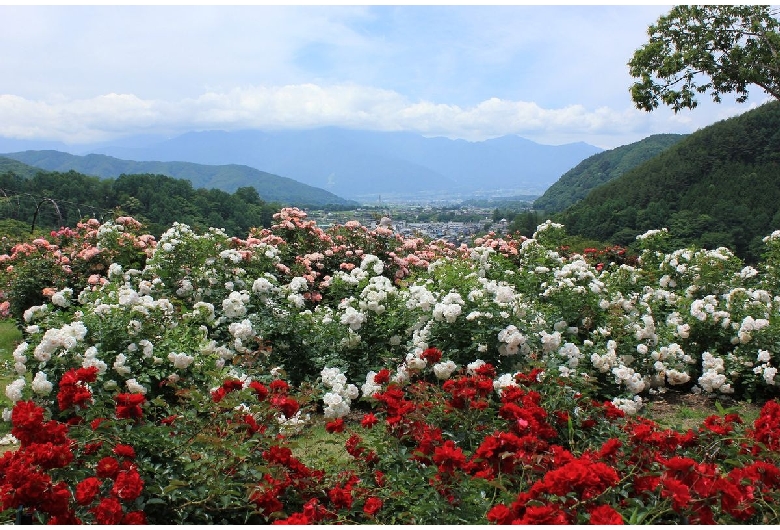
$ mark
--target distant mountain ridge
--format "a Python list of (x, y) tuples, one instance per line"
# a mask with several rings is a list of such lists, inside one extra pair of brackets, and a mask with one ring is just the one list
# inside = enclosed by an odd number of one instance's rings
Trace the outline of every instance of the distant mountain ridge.
[(194, 188), (217, 189), (231, 193), (241, 187), (250, 186), (255, 187), (264, 201), (296, 205), (318, 206), (331, 205), (358, 205), (353, 201), (348, 201), (330, 192), (307, 185), (288, 178), (275, 175), (249, 167), (235, 164), (214, 166), (187, 162), (141, 162), (119, 159), (106, 155), (92, 154), (80, 156), (58, 151), (28, 151), (6, 154), (1, 156), (32, 166), (51, 171), (66, 172), (70, 170), (103, 178), (115, 178), (123, 174), (159, 174), (190, 181)]
[(651, 159), (683, 139), (688, 135), (681, 134), (656, 134), (639, 141), (596, 154), (584, 160), (567, 172), (540, 197), (534, 201), (534, 208), (548, 213), (559, 212), (581, 200), (593, 189), (619, 176)]
[(109, 155), (120, 159), (140, 161), (185, 162), (214, 165), (241, 164), (326, 190), (344, 198), (375, 202), (378, 197), (419, 198), (447, 197), (466, 199), (492, 194), (504, 195), (541, 194), (563, 174), (584, 159), (603, 150), (592, 145), (576, 143), (557, 146), (541, 145), (514, 135), (478, 142), (424, 137), (415, 133), (362, 131), (329, 127), (321, 129), (267, 132), (254, 130), (233, 132), (217, 131), (193, 132), (162, 141), (150, 140), (130, 146), (117, 141), (115, 145), (97, 147), (86, 153)]

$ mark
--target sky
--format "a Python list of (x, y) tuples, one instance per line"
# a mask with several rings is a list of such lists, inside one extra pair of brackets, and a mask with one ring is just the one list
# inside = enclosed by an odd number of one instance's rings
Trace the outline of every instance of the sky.
[(747, 103), (738, 104), (728, 96), (718, 105), (702, 99), (697, 109), (676, 113), (664, 106), (650, 113), (636, 109), (630, 99), (627, 61), (647, 39), (647, 27), (670, 9), (668, 5), (622, 6), (607, 5), (507, 6), (418, 5), (180, 6), (129, 5), (37, 6), (0, 5), (0, 51), (0, 137), (59, 141), (74, 145), (109, 141), (132, 135), (174, 136), (188, 131), (340, 127), (387, 131), (405, 131), (477, 141), (513, 134), (547, 145), (585, 142), (608, 150), (659, 133), (688, 133), (753, 108), (767, 100), (761, 89), (754, 88)]

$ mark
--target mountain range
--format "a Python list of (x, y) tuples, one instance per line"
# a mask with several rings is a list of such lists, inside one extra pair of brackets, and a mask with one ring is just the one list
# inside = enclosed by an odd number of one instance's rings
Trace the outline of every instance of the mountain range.
[(53, 150), (35, 151), (31, 150), (3, 155), (0, 159), (0, 170), (13, 170), (18, 174), (23, 176), (30, 173), (22, 168), (12, 166), (8, 161), (13, 160), (48, 171), (65, 172), (71, 171), (103, 178), (115, 178), (121, 175), (158, 174), (189, 181), (194, 188), (216, 189), (231, 193), (242, 187), (250, 186), (255, 188), (264, 201), (301, 206), (358, 206), (357, 202), (347, 200), (325, 190), (304, 184), (292, 179), (268, 173), (246, 166), (234, 164), (224, 165), (206, 165), (187, 162), (140, 162), (129, 160), (121, 160), (110, 156), (93, 154), (81, 156)]
[[(107, 155), (119, 159), (136, 161), (187, 162), (213, 166), (243, 165), (298, 181), (348, 199), (373, 203), (378, 199), (431, 199), (436, 198), (465, 199), (482, 196), (540, 195), (564, 173), (589, 156), (601, 152), (600, 148), (582, 142), (555, 146), (538, 144), (518, 136), (508, 136), (477, 142), (436, 137), (430, 138), (408, 132), (371, 132), (329, 127), (311, 130), (261, 131), (252, 130), (231, 132), (219, 131), (190, 132), (170, 139), (130, 139), (109, 145), (65, 149), (50, 142), (46, 148), (81, 155)], [(4, 155), (21, 161), (18, 147), (34, 145), (0, 139), (0, 150), (16, 147), (16, 152)], [(237, 187), (253, 184), (234, 180), (230, 184)], [(89, 173), (85, 166), (68, 168)], [(98, 176), (115, 177), (119, 174), (104, 174)], [(167, 175), (188, 179), (182, 174)]]

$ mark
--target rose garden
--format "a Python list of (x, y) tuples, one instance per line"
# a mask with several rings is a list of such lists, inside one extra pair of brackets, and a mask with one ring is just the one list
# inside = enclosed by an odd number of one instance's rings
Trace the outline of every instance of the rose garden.
[[(0, 458), (0, 498), (6, 522), (22, 512), (38, 523), (155, 524), (339, 524), (776, 524), (780, 522), (780, 409), (777, 370), (780, 360), (780, 231), (766, 236), (763, 261), (748, 266), (727, 250), (666, 249), (663, 229), (638, 236), (643, 251), (634, 260), (617, 248), (574, 253), (562, 246), (566, 228), (546, 221), (531, 238), (489, 235), (462, 246), (402, 237), (385, 227), (371, 229), (354, 222), (322, 229), (297, 209), (283, 209), (270, 229), (257, 229), (240, 240), (215, 229), (200, 233), (178, 223), (156, 240), (129, 216), (102, 224), (92, 220), (15, 247), (0, 259), (0, 309), (23, 329), (23, 340), (13, 352), (15, 378), (4, 390), (13, 405), (2, 413), (19, 445)], [(762, 403), (759, 417), (748, 421), (715, 400), (712, 414), (693, 429), (678, 433), (642, 416), (647, 401), (671, 391)]]

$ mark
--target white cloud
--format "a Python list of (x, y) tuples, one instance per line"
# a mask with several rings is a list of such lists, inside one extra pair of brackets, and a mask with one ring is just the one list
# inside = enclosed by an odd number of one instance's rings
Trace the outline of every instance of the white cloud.
[[(655, 132), (690, 132), (711, 122), (712, 114), (695, 111), (676, 115), (660, 110), (649, 121), (646, 113), (629, 108), (618, 110), (605, 107), (590, 109), (582, 105), (571, 105), (559, 108), (544, 108), (532, 102), (506, 100), (491, 98), (469, 107), (426, 101), (411, 101), (395, 91), (350, 84), (324, 86), (309, 83), (274, 87), (259, 86), (238, 88), (223, 92), (209, 91), (197, 97), (174, 101), (143, 99), (131, 94), (108, 94), (86, 99), (31, 100), (11, 95), (0, 95), (0, 136), (57, 140), (72, 144), (95, 142), (152, 131), (164, 134), (174, 134), (192, 130), (219, 130), (301, 128), (336, 126), (374, 130), (407, 130), (431, 136), (444, 136), (475, 141), (510, 134), (515, 134), (544, 143), (562, 143), (601, 138), (603, 146), (612, 147), (640, 139)], [(720, 111), (734, 115), (735, 109), (721, 106)], [(631, 138), (620, 143), (619, 138)]]

